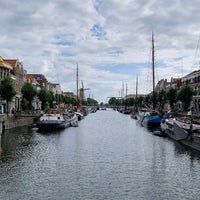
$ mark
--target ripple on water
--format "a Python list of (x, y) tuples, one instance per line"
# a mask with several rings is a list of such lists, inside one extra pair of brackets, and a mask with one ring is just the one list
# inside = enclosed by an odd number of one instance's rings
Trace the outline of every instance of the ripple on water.
[(144, 128), (137, 125), (136, 121), (131, 119), (128, 115), (124, 115), (115, 111), (107, 110), (88, 115), (84, 120), (80, 121), (79, 126), (75, 128), (69, 128), (55, 134), (51, 134), (47, 135), (38, 133), (34, 130), (24, 129), (8, 133), (3, 139), (3, 147), (5, 151), (0, 161), (0, 199), (10, 200), (19, 199), (53, 199), (51, 200), (80, 199), (94, 200), (105, 199), (134, 199), (138, 200), (143, 199), (153, 200), (168, 199), (198, 199), (200, 193), (198, 185), (200, 181), (200, 166), (199, 155), (187, 150), (173, 141), (166, 138), (155, 137)]

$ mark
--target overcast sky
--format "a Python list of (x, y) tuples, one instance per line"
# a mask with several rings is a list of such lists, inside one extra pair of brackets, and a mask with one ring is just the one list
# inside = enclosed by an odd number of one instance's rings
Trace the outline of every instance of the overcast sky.
[(108, 101), (108, 97), (116, 97), (121, 96), (122, 85), (127, 86), (128, 94), (135, 94), (136, 86), (136, 78), (138, 75), (138, 93), (149, 93), (152, 89), (151, 76), (151, 36), (153, 30), (155, 38), (156, 82), (162, 78), (181, 77), (199, 68), (200, 54), (198, 48), (200, 32), (200, 11), (199, 13), (200, 4), (199, 0), (83, 0), (58, 0), (54, 1), (46, 0), (0, 0), (1, 4), (0, 19), (1, 17), (0, 42), (1, 49), (0, 54), (4, 59), (19, 59), (28, 73), (35, 73), (44, 74), (49, 82), (60, 83), (63, 91), (71, 91), (76, 93), (76, 66), (79, 65), (79, 80), (83, 80), (84, 88), (91, 88), (85, 91), (85, 96), (93, 98), (100, 102), (104, 102)]

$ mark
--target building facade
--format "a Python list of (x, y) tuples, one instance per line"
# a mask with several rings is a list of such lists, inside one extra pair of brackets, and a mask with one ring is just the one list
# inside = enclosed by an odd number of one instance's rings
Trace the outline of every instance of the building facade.
[[(0, 81), (4, 80), (5, 77), (11, 76), (11, 71), (13, 70), (13, 66), (8, 63), (1, 57), (0, 58)], [(6, 101), (4, 99), (0, 98), (0, 113), (4, 113), (6, 112), (7, 104), (6, 106)]]
[(11, 73), (11, 77), (13, 81), (15, 90), (17, 94), (15, 96), (12, 101), (10, 106), (10, 110), (21, 111), (21, 103), (22, 97), (21, 90), (26, 80), (26, 75), (27, 71), (23, 69), (23, 63), (21, 62), (17, 59), (4, 59), (5, 62), (10, 64), (12, 67)]
[(200, 70), (196, 70), (192, 72), (181, 78), (182, 84), (187, 84), (191, 86), (194, 90), (196, 94), (196, 95), (193, 96), (192, 100), (191, 105), (194, 109), (194, 111), (199, 112), (200, 110)]

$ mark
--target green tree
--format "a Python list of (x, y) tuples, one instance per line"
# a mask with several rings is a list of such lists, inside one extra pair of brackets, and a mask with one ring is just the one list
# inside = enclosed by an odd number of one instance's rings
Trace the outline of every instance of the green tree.
[(29, 110), (30, 108), (29, 102), (24, 98), (23, 98), (21, 102), (22, 111), (23, 110)]
[(188, 109), (190, 105), (190, 103), (192, 99), (192, 97), (194, 93), (193, 88), (187, 84), (185, 85), (184, 85), (179, 89), (177, 97), (179, 101), (180, 100), (183, 104), (183, 107), (184, 111), (188, 110)]
[(170, 106), (173, 110), (174, 106), (174, 102), (175, 104), (177, 100), (177, 89), (172, 87), (171, 87), (167, 90), (166, 94), (167, 98), (169, 101)]
[(97, 104), (99, 103), (95, 100), (91, 98), (87, 98), (87, 101), (88, 105), (95, 106), (99, 105)]
[(135, 99), (133, 98), (129, 98), (124, 100), (124, 104), (127, 106), (133, 106), (135, 102)]
[(83, 106), (86, 106), (87, 104), (87, 100), (83, 99), (82, 98), (81, 102)]
[(38, 93), (38, 97), (42, 104), (41, 107), (42, 110), (46, 109), (48, 105), (49, 98), (50, 94), (49, 96), (49, 91), (48, 90), (43, 88), (44, 89), (41, 89)]
[(146, 104), (149, 108), (150, 106), (151, 100), (151, 96), (149, 94), (144, 97), (144, 103), (146, 107)]
[(144, 101), (144, 97), (142, 96), (140, 96), (136, 98), (135, 103), (136, 101), (136, 106), (142, 107), (143, 101)]
[(73, 104), (73, 99), (75, 98), (68, 96), (64, 96), (64, 102), (67, 104)]
[(74, 98), (73, 98), (71, 98), (71, 104), (74, 106), (76, 106), (80, 103), (76, 101), (78, 100)]
[(2, 99), (6, 100), (7, 108), (7, 113), (8, 111), (8, 101), (9, 103), (16, 94), (16, 90), (15, 92), (14, 85), (12, 79), (8, 76), (9, 77), (5, 77), (4, 80), (3, 79), (0, 83), (0, 94), (2, 98)]
[(108, 102), (110, 104), (108, 105), (115, 106), (116, 105), (117, 99), (115, 97), (111, 97)]
[(116, 106), (119, 106), (121, 103), (121, 99), (116, 99)]
[(55, 96), (52, 91), (48, 91), (48, 100), (50, 108), (53, 108), (54, 106)]
[(26, 84), (25, 82), (21, 90), (23, 99), (24, 99), (26, 100), (22, 101), (22, 109), (26, 109), (25, 110), (29, 109), (33, 109), (32, 104), (33, 101), (35, 96), (37, 95), (37, 91), (36, 90), (31, 83), (26, 82)]
[(166, 90), (163, 90), (163, 89), (159, 91), (158, 96), (158, 101), (160, 104), (160, 109), (163, 109), (166, 102), (166, 98), (167, 94), (166, 95)]

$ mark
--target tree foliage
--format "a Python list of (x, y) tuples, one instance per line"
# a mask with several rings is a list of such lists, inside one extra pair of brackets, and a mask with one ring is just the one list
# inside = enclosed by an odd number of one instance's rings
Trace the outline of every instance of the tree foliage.
[(21, 104), (22, 110), (29, 110), (30, 108), (30, 103), (24, 98), (23, 100), (22, 98)]
[(135, 99), (133, 98), (129, 98), (124, 100), (124, 105), (129, 106), (133, 106), (135, 102)]
[(145, 96), (144, 99), (144, 104), (148, 106), (149, 107), (151, 102), (151, 98), (149, 94)]
[(8, 102), (12, 100), (12, 98), (16, 95), (16, 91), (15, 91), (13, 82), (11, 78), (9, 77), (5, 77), (5, 79), (1, 81), (0, 86), (0, 94), (2, 98), (3, 99), (4, 99)]
[(108, 105), (115, 106), (117, 102), (117, 99), (114, 97), (111, 97), (108, 102), (110, 104)]
[(150, 101), (152, 105), (153, 109), (156, 109), (156, 107), (158, 100), (158, 93), (154, 92), (150, 95)]
[(88, 105), (95, 106), (99, 105), (98, 104), (98, 100), (97, 102), (96, 100), (91, 98), (87, 98), (87, 101)]
[(55, 96), (52, 91), (48, 91), (48, 101), (50, 108), (53, 108), (54, 106)]
[(23, 99), (24, 99), (26, 100), (22, 101), (22, 109), (28, 110), (26, 109), (32, 109), (32, 101), (33, 101), (35, 96), (37, 95), (37, 91), (36, 90), (31, 83), (26, 82), (26, 84), (25, 82), (21, 90)]
[(38, 97), (42, 104), (41, 107), (42, 105), (41, 109), (43, 110), (47, 108), (49, 99), (50, 98), (50, 94), (48, 90), (43, 88), (44, 89), (41, 89), (38, 93)]
[(177, 100), (177, 89), (172, 87), (170, 87), (167, 91), (166, 95), (168, 100), (169, 100), (170, 107), (173, 109), (174, 108), (174, 104)]
[(183, 103), (183, 107), (184, 111), (188, 110), (188, 108), (189, 108), (192, 97), (192, 96), (194, 93), (192, 87), (187, 84), (185, 85), (183, 85), (178, 92), (177, 98)]
[(136, 106), (137, 106), (141, 107), (143, 103), (144, 99), (144, 97), (142, 96), (140, 96), (136, 98), (135, 102)]
[(7, 104), (7, 112), (8, 110), (8, 101), (9, 103), (16, 94), (16, 90), (15, 92), (14, 85), (12, 79), (8, 76), (9, 77), (5, 77), (4, 80), (1, 81), (0, 86), (0, 94), (2, 98), (2, 99), (6, 100)]

